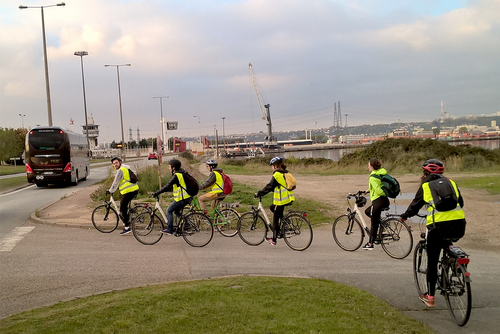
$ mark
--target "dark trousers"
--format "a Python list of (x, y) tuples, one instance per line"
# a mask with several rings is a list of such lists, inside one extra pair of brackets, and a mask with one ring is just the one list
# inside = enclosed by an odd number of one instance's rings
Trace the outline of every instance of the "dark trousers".
[(129, 219), (130, 219), (128, 211), (129, 206), (131, 202), (138, 194), (138, 190), (131, 192), (122, 195), (122, 197), (120, 201), (120, 213), (122, 217), (123, 221), (125, 227), (129, 227), (130, 224)]
[(453, 243), (448, 239), (458, 240), (464, 235), (466, 222), (449, 221), (451, 222), (441, 222), (436, 228), (429, 230), (427, 237), (427, 252), (428, 260), (427, 277), (428, 293), (431, 297), (435, 295), (437, 276), (437, 267), (439, 260), (441, 250), (449, 247)]
[(386, 208), (390, 206), (390, 203), (388, 198), (384, 196), (378, 198), (373, 201), (371, 206), (368, 207), (365, 211), (366, 215), (371, 218), (371, 225), (369, 242), (372, 244), (377, 235), (380, 223), (381, 213), (383, 208)]
[(171, 203), (167, 209), (167, 230), (169, 231), (173, 231), (173, 216), (174, 212), (177, 216), (180, 216), (183, 208), (187, 205), (192, 202), (192, 197), (189, 197), (189, 198), (178, 201), (178, 202), (174, 201)]
[(273, 241), (276, 242), (278, 233), (279, 233), (279, 222), (282, 217), (283, 217), (285, 206), (287, 206), (291, 204), (290, 202), (290, 204), (282, 205), (276, 205), (272, 204), (270, 207), (271, 212), (273, 212)]

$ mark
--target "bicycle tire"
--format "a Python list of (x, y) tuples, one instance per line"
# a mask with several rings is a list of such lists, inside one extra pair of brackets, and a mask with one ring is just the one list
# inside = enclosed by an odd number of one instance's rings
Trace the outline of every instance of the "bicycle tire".
[(161, 232), (164, 228), (163, 222), (159, 216), (156, 213), (152, 214), (149, 212), (143, 212), (135, 217), (131, 224), (132, 231), (135, 238), (141, 243), (147, 245), (151, 245), (155, 244), (162, 238), (163, 234)]
[(333, 237), (338, 246), (342, 249), (346, 251), (355, 251), (361, 247), (364, 237), (364, 232), (362, 227), (360, 223), (356, 217), (351, 217), (347, 214), (340, 216), (334, 221), (332, 228)]
[(413, 261), (414, 279), (417, 290), (419, 296), (427, 292), (428, 288), (427, 287), (427, 273), (428, 261), (426, 245), (425, 241), (420, 241), (416, 246), (414, 252)]
[(463, 326), (468, 322), (471, 312), (471, 301), (472, 297), (471, 294), (470, 279), (464, 275), (467, 271), (464, 265), (458, 263), (458, 268), (455, 267), (455, 262), (453, 262), (451, 266), (447, 266), (448, 275), (447, 273), (446, 287), (443, 290), (448, 310), (454, 322), (459, 326)]
[(379, 236), (383, 250), (391, 257), (397, 259), (404, 259), (411, 253), (413, 246), (413, 238), (411, 230), (404, 222), (397, 218), (387, 218), (381, 222), (379, 229)]
[(313, 231), (309, 221), (301, 214), (297, 213), (291, 213), (282, 218), (282, 231), (284, 240), (287, 245), (292, 249), (298, 251), (302, 251), (307, 249), (311, 245), (313, 238)]
[(188, 244), (194, 247), (204, 247), (212, 240), (214, 232), (212, 223), (209, 217), (202, 213), (198, 212), (192, 212), (187, 215), (183, 217), (182, 222), (181, 232), (184, 239)]
[(141, 203), (137, 203), (135, 204), (129, 208), (129, 221), (131, 222), (139, 215), (143, 213), (150, 213), (152, 212), (152, 208), (147, 204)]
[(216, 217), (215, 224), (217, 231), (221, 234), (226, 237), (231, 237), (235, 236), (238, 232), (238, 227), (237, 229), (238, 222), (240, 215), (235, 209), (227, 208), (219, 211), (220, 215), (216, 213)]
[(91, 217), (92, 223), (95, 228), (100, 232), (105, 233), (110, 233), (116, 230), (118, 226), (119, 221), (119, 217), (116, 211), (109, 205), (103, 204), (96, 207), (93, 211)]
[(249, 245), (253, 246), (257, 246), (264, 242), (267, 232), (267, 226), (264, 219), (260, 214), (252, 212), (242, 214), (238, 222), (238, 234), (243, 242)]

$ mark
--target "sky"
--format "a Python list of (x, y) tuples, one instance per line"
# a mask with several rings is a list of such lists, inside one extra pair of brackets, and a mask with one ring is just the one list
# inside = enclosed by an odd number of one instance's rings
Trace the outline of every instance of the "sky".
[[(87, 113), (93, 117), (101, 132), (99, 141), (121, 140), (120, 111), (117, 67), (103, 65), (132, 65), (119, 67), (122, 112), (126, 142), (131, 128), (134, 140), (139, 129), (141, 138), (155, 137), (161, 133), (160, 115), (178, 123), (178, 129), (166, 134), (177, 136), (222, 135), (267, 131), (259, 106), (249, 68), (252, 64), (258, 91), (263, 104), (269, 104), (273, 129), (279, 131), (327, 128), (334, 124), (334, 105), (340, 101), (343, 125), (353, 125), (429, 121), (441, 117), (441, 100), (448, 116), (489, 115), (500, 111), (500, 0), (494, 0), (356, 0), (67, 0), (64, 7), (45, 7), (44, 12), (53, 124), (69, 128), (73, 118), (75, 131), (81, 132), (85, 119), (81, 58), (74, 55), (75, 51), (88, 51), (83, 60)], [(48, 124), (40, 8), (19, 9), (19, 5), (38, 7), (57, 4), (46, 0), (1, 0), (0, 5), (0, 127), (8, 128), (31, 127)]]

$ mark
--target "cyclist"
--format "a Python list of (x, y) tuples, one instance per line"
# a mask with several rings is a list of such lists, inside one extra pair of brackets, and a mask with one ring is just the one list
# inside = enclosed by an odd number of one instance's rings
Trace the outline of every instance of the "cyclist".
[(114, 193), (118, 188), (122, 197), (120, 201), (120, 215), (124, 224), (124, 228), (120, 235), (125, 235), (131, 233), (128, 209), (129, 205), (133, 198), (137, 196), (139, 188), (138, 184), (130, 182), (130, 174), (129, 172), (130, 166), (122, 164), (122, 158), (116, 156), (111, 159), (111, 162), (115, 169), (116, 173), (114, 180), (110, 188), (106, 192), (105, 194)]
[(285, 206), (291, 205), (295, 198), (292, 190), (287, 190), (284, 174), (288, 173), (282, 157), (275, 157), (270, 160), (269, 166), (272, 166), (273, 175), (271, 180), (263, 189), (258, 191), (255, 195), (255, 197), (260, 197), (274, 190), (273, 204), (269, 207), (273, 214), (273, 234), (272, 238), (267, 238), (266, 241), (272, 245), (276, 245), (277, 237), (279, 233), (279, 221), (283, 216)]
[(203, 195), (198, 198), (200, 207), (203, 211), (207, 210), (206, 202), (212, 201), (212, 208), (214, 208), (217, 200), (223, 200), (226, 196), (223, 192), (224, 182), (221, 173), (224, 171), (218, 167), (218, 164), (216, 160), (211, 159), (206, 161), (206, 165), (210, 173), (206, 181), (203, 182), (200, 186), (200, 190), (206, 189), (212, 187), (210, 191)]
[[(428, 292), (418, 296), (428, 307), (434, 307), (434, 299), (437, 277), (437, 267), (441, 250), (447, 247), (451, 244), (450, 239), (457, 241), (465, 234), (466, 222), (463, 210), (464, 202), (459, 190), (455, 182), (446, 178), (442, 175), (445, 169), (444, 165), (439, 159), (429, 159), (422, 164), (423, 171), (422, 182), (412, 202), (407, 209), (400, 217), (404, 220), (417, 214), (420, 209), (425, 205), (427, 209), (427, 218), (426, 225), (428, 230), (427, 241), (427, 254), (428, 258), (427, 279)], [(457, 199), (457, 203), (453, 209), (448, 211), (438, 211), (435, 206), (437, 198), (433, 198), (433, 193), (434, 181), (448, 181), (451, 183), (452, 189), (455, 193)]]
[(172, 159), (167, 163), (172, 176), (168, 183), (164, 185), (161, 189), (153, 193), (153, 197), (158, 197), (162, 193), (168, 191), (173, 191), (174, 200), (167, 209), (167, 228), (161, 231), (163, 233), (169, 235), (173, 235), (173, 214), (180, 216), (183, 208), (192, 202), (192, 197), (186, 192), (186, 184), (183, 177), (184, 169), (181, 168), (181, 162), (176, 159)]
[(387, 174), (387, 171), (381, 167), (381, 162), (376, 158), (371, 158), (368, 163), (368, 168), (370, 172), (369, 183), (369, 187), (370, 199), (372, 203), (369, 207), (366, 208), (365, 213), (371, 220), (371, 224), (370, 235), (368, 243), (363, 246), (363, 250), (374, 250), (374, 243), (379, 227), (382, 210), (390, 206), (389, 200), (382, 188), (382, 183), (380, 179), (375, 177), (370, 177), (373, 175), (381, 176)]

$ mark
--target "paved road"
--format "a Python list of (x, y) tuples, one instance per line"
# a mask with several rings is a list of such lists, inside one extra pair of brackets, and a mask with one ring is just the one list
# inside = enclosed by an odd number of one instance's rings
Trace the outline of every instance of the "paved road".
[(303, 252), (291, 251), (282, 240), (276, 247), (264, 244), (254, 248), (245, 244), (237, 237), (227, 238), (217, 234), (209, 245), (203, 248), (194, 248), (186, 244), (182, 238), (165, 237), (155, 246), (146, 246), (139, 243), (131, 236), (119, 236), (118, 232), (103, 234), (93, 229), (68, 228), (38, 224), (27, 222), (23, 227), (35, 227), (9, 252), (0, 252), (0, 318), (26, 310), (84, 296), (133, 287), (181, 280), (200, 279), (230, 275), (270, 275), (312, 277), (337, 281), (363, 289), (385, 300), (405, 313), (427, 323), (439, 333), (497, 333), (500, 326), (499, 312), (500, 272), (498, 254), (476, 250), (468, 250), (473, 255), (470, 267), (473, 283), (473, 310), (471, 319), (465, 328), (458, 327), (450, 320), (443, 298), (437, 297), (436, 308), (429, 312), (417, 298), (411, 270), (412, 262), (410, 258), (399, 260), (390, 259), (379, 247), (372, 251), (344, 252), (334, 243), (329, 226), (315, 229), (314, 240), (310, 248)]

